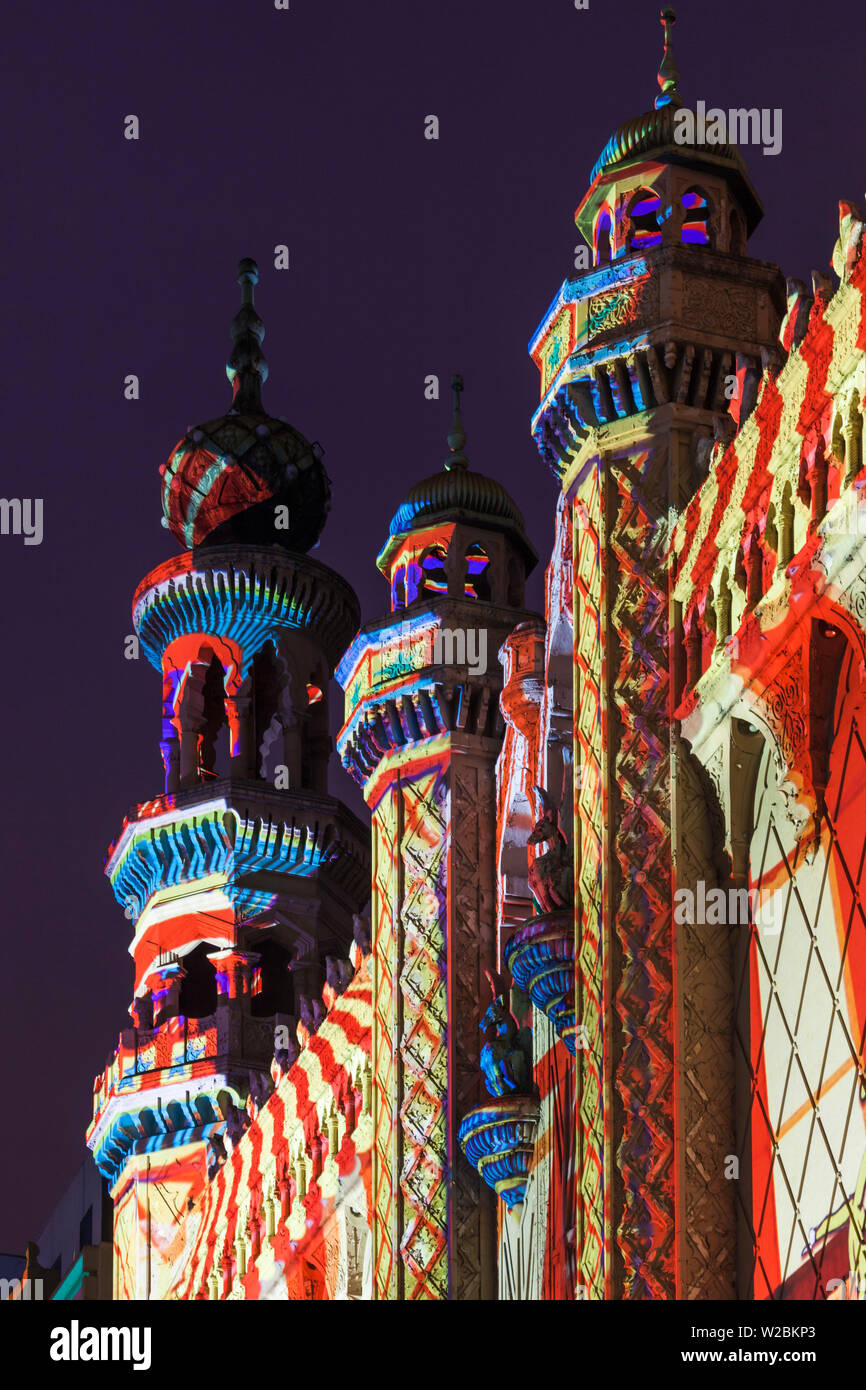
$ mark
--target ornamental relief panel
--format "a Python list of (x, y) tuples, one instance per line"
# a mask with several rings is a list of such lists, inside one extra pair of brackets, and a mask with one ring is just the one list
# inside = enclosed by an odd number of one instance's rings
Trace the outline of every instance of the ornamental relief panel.
[(657, 321), (659, 314), (659, 285), (657, 279), (644, 279), (635, 283), (625, 284), (602, 295), (595, 296), (589, 299), (587, 333), (590, 338), (623, 326), (633, 328), (648, 322)]
[(784, 764), (779, 770), (785, 772), (797, 767), (804, 771), (803, 761), (807, 746), (807, 722), (804, 700), (806, 674), (804, 670), (802, 649), (791, 653), (778, 675), (765, 689), (760, 701), (777, 741), (778, 748)]
[(566, 306), (559, 315), (550, 331), (541, 351), (542, 395), (546, 394), (550, 385), (568, 356), (573, 340), (573, 316), (571, 307)]
[(863, 633), (866, 634), (866, 571), (861, 570), (852, 583), (847, 586), (838, 596), (837, 602), (856, 619)]
[(683, 325), (708, 332), (716, 332), (746, 339), (754, 339), (757, 334), (755, 292), (749, 289), (737, 286), (727, 281), (712, 281), (684, 277), (682, 283), (682, 296), (679, 317)]

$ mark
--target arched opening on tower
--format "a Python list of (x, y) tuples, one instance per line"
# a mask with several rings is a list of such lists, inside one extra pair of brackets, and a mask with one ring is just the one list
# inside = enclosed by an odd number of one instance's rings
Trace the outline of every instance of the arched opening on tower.
[(443, 595), (447, 594), (447, 576), (445, 570), (446, 551), (440, 546), (433, 546), (427, 550), (421, 560), (422, 580), (419, 590), (419, 598), (422, 594)]
[(253, 947), (261, 958), (253, 976), (252, 987), (251, 1012), (255, 1017), (270, 1017), (277, 1013), (291, 1014), (293, 1010), (293, 987), (289, 969), (293, 955), (277, 942), (269, 939)]
[(846, 446), (845, 435), (841, 413), (836, 413), (831, 435), (831, 453), (837, 465), (844, 465), (846, 456)]
[(197, 946), (181, 960), (185, 975), (181, 983), (179, 1003), (179, 1015), (190, 1018), (201, 1018), (210, 1016), (215, 1012), (217, 1004), (217, 993), (216, 974), (213, 963), (208, 959), (208, 953), (215, 949), (209, 944), (203, 943)]
[(465, 555), (466, 567), (464, 586), (464, 593), (466, 597), (489, 601), (491, 596), (489, 567), (490, 563), (489, 556), (480, 544), (474, 543), (468, 547)]
[(272, 778), (275, 765), (284, 763), (284, 751), (282, 745), (282, 727), (279, 715), (281, 684), (281, 675), (273, 643), (267, 642), (255, 656), (252, 663), (253, 680), (253, 720), (256, 761), (255, 776), (263, 778)]
[(612, 224), (609, 210), (605, 207), (600, 212), (596, 222), (594, 242), (595, 242), (596, 264), (601, 265), (609, 262), (611, 258), (611, 246)]
[(629, 251), (644, 251), (661, 244), (662, 236), (659, 224), (660, 196), (649, 188), (642, 188), (636, 192), (630, 203), (628, 212), (629, 224), (629, 232), (628, 247)]
[(301, 742), (301, 779), (303, 787), (323, 794), (327, 793), (327, 770), (331, 749), (331, 742), (329, 730), (328, 702), (326, 697), (328, 673), (323, 667), (317, 667), (310, 672), (305, 684), (307, 703), (305, 714), (305, 735)]
[(407, 602), (406, 585), (406, 570), (405, 566), (400, 566), (395, 569), (392, 584), (392, 611), (396, 611), (405, 607)]
[(405, 600), (406, 606), (413, 604), (422, 593), (424, 582), (423, 572), (417, 560), (413, 560), (407, 563), (405, 574)]
[(860, 406), (860, 398), (858, 392), (853, 391), (849, 404), (847, 427), (846, 482), (851, 482), (861, 470), (863, 461), (863, 416)]
[(225, 684), (225, 672), (218, 658), (214, 655), (207, 670), (203, 688), (203, 714), (205, 723), (200, 746), (200, 779), (205, 782), (230, 775), (231, 769), (230, 735), (226, 711)]
[(681, 241), (686, 244), (710, 245), (709, 226), (710, 206), (706, 194), (700, 188), (692, 187), (682, 195), (681, 201), (684, 212), (681, 230)]

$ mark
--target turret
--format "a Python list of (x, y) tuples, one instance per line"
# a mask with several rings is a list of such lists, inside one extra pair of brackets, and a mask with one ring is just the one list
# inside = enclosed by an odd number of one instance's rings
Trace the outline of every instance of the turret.
[(233, 349), (226, 369), (234, 391), (229, 412), (187, 432), (161, 470), (164, 523), (185, 549), (144, 578), (132, 602), (136, 635), (162, 682), (161, 752), (165, 783), (130, 811), (107, 857), (106, 872), (132, 931), (134, 982), (129, 1026), (96, 1086), (88, 1144), (112, 1185), (122, 1297), (154, 1297), (164, 1290), (172, 1251), (152, 1235), (171, 1212), (193, 1199), (243, 1129), (246, 1097), (254, 1083), (258, 1102), (268, 1090), (272, 1062), (295, 1047), (297, 1020), (322, 988), (326, 957), (348, 957), (354, 921), (369, 895), (367, 832), (342, 803), (328, 794), (328, 695), (335, 664), (358, 625), (358, 602), (347, 582), (305, 553), (317, 542), (327, 515), (331, 491), (319, 450), (284, 420), (266, 414), (260, 396), (267, 369), (261, 349), (265, 329), (252, 302), (257, 266), (247, 259), (238, 266), (243, 301), (232, 325)]

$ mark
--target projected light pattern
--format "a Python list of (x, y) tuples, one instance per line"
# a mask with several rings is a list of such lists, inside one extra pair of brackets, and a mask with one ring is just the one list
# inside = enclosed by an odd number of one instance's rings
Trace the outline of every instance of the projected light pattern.
[(172, 1296), (182, 1298), (300, 1299), (306, 1301), (369, 1297), (368, 1215), (371, 1201), (370, 1055), (372, 1014), (369, 963), (357, 952), (355, 976), (344, 993), (333, 1002), (324, 1021), (220, 1166), (216, 1176), (196, 1200), (170, 1248)]
[(235, 649), (238, 678), (247, 676), (254, 656), (267, 641), (275, 643), (297, 631), (312, 631), (335, 665), (357, 628), (360, 617), (356, 597), (348, 585), (330, 569), (308, 558), (279, 554), (261, 547), (245, 549), (242, 554), (230, 547), (215, 547), (204, 554), (188, 552), (153, 569), (139, 585), (133, 600), (133, 619), (142, 647), (153, 665), (162, 672), (164, 655), (180, 637), (222, 638)]
[(659, 224), (660, 218), (660, 199), (658, 194), (646, 188), (637, 193), (630, 203), (628, 212), (630, 232), (628, 245), (630, 251), (642, 252), (661, 244), (662, 236)]
[(108, 862), (107, 870), (117, 902), (128, 908), (135, 922), (149, 899), (161, 889), (218, 876), (220, 888), (242, 916), (270, 906), (274, 894), (251, 887), (247, 881), (249, 875), (266, 872), (299, 877), (313, 877), (337, 851), (339, 832), (335, 818), (296, 815), (282, 822), (260, 816), (245, 816), (222, 799), (212, 804), (202, 800), (185, 815), (176, 813), (154, 825), (151, 820), (125, 822), (124, 831)]
[(709, 207), (707, 196), (697, 189), (692, 189), (683, 195), (681, 201), (686, 213), (682, 226), (682, 241), (688, 244), (709, 245), (709, 231), (708, 227)]
[[(861, 1277), (866, 1265), (863, 1225), (866, 1075), (861, 1054), (866, 1025), (866, 921), (859, 905), (866, 768), (866, 724), (861, 673), (866, 652), (859, 516), (863, 458), (863, 355), (866, 348), (866, 262), (862, 255), (862, 226), (844, 203), (833, 262), (842, 282), (835, 294), (822, 289), (804, 306), (804, 288), (793, 284), (780, 336), (791, 355), (780, 371), (763, 374), (754, 408), (679, 522), (674, 538), (688, 678), (680, 712), (691, 747), (714, 769), (722, 764), (717, 710), (727, 708), (744, 804), (752, 805), (750, 824), (727, 832), (747, 842), (749, 880), (755, 903), (736, 987), (740, 1003), (734, 1047), (750, 1081), (740, 1133), (739, 1159), (750, 1195), (747, 1212), (754, 1245), (751, 1297), (790, 1299), (865, 1296)], [(730, 793), (721, 782), (721, 803), (730, 817)]]

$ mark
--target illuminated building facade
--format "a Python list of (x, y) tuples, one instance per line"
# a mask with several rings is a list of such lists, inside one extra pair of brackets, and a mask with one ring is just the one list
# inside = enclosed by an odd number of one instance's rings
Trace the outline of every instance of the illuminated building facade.
[[(469, 465), (457, 377), (446, 465), (408, 490), (377, 561), (391, 591), (388, 613), (363, 625), (349, 586), (308, 555), (324, 524), (330, 488), (316, 447), (262, 409), (262, 327), (252, 303), (255, 265), (241, 262), (242, 306), (233, 326), (232, 411), (185, 435), (162, 472), (164, 518), (185, 550), (144, 579), (134, 599), (136, 634), (163, 681), (164, 793), (129, 814), (106, 868), (134, 930), (135, 997), (114, 1058), (96, 1084), (88, 1142), (113, 1194), (115, 1298), (300, 1299), (739, 1299), (864, 1296), (866, 939), (861, 822), (866, 784), (866, 504), (862, 504), (866, 259), (858, 210), (842, 203), (832, 277), (816, 272), (812, 291), (747, 253), (762, 210), (739, 150), (694, 127), (684, 141), (668, 10), (655, 108), (620, 127), (602, 151), (575, 217), (593, 262), (562, 285), (529, 345), (542, 385), (531, 431), (560, 485), (542, 616), (525, 609), (525, 580), (537, 559), (516, 505), (500, 483)], [(329, 683), (335, 672), (346, 699), (337, 753), (370, 807), (372, 835), (327, 791)]]
[[(747, 255), (747, 240), (762, 212), (736, 148), (677, 141), (678, 83), (667, 12), (656, 109), (622, 126), (605, 146), (575, 220), (593, 249), (593, 267), (562, 285), (530, 346), (543, 380), (532, 432), (562, 487), (544, 628), (534, 635), (533, 682), (503, 772), (508, 791), (499, 812), (503, 850), (512, 806), (525, 818), (530, 782), (546, 784), (568, 809), (575, 865), (574, 956), (576, 970), (575, 1193), (567, 1193), (571, 1237), (559, 1245), (583, 1298), (719, 1299), (862, 1297), (866, 980), (863, 971), (861, 707), (864, 692), (861, 512), (866, 268), (858, 210), (842, 203), (832, 277), (816, 271), (812, 291)], [(538, 1174), (536, 1222), (554, 1242), (546, 1169), (555, 1167), (556, 1143), (530, 1173), (525, 1212)], [(502, 1225), (508, 1268), (532, 1279), (521, 1227)], [(573, 754), (567, 770), (557, 767), (562, 744)]]

